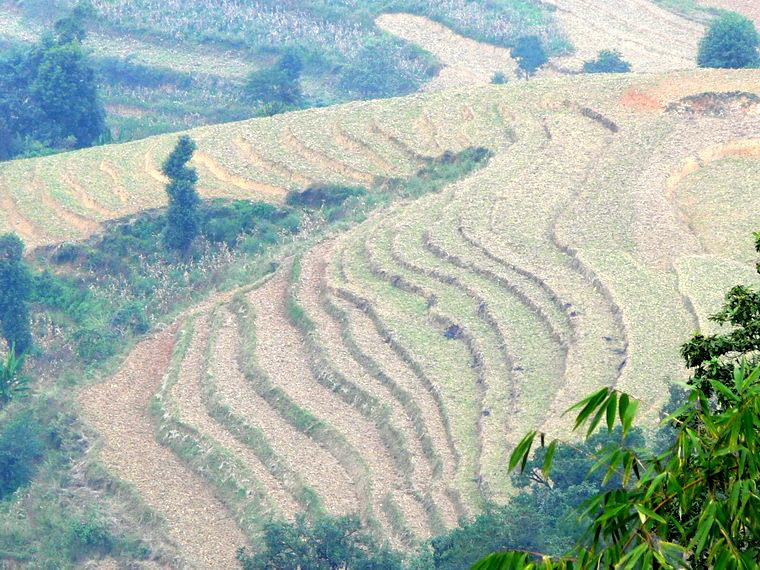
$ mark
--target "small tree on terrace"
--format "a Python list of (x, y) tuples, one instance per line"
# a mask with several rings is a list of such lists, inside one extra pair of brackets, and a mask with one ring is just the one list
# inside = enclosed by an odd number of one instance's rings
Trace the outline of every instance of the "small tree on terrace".
[(0, 324), (3, 335), (10, 347), (15, 349), (15, 353), (19, 355), (25, 354), (32, 344), (29, 319), (28, 300), (31, 293), (31, 278), (23, 258), (24, 245), (21, 239), (15, 234), (0, 235)]
[(613, 50), (601, 50), (598, 54), (597, 59), (585, 62), (583, 68), (583, 73), (625, 73), (631, 71), (631, 65), (627, 61), (623, 60), (620, 52)]
[(532, 35), (519, 38), (511, 52), (513, 58), (517, 60), (519, 68), (523, 71), (527, 80), (533, 74), (542, 66), (548, 62), (548, 56), (539, 37)]
[(162, 166), (163, 173), (170, 179), (166, 189), (169, 199), (169, 205), (167, 213), (167, 222), (164, 234), (164, 242), (167, 248), (186, 254), (190, 248), (199, 231), (198, 215), (197, 210), (200, 200), (196, 190), (197, 174), (195, 170), (187, 165), (196, 147), (195, 143), (188, 135), (183, 135), (179, 139), (174, 149)]
[(752, 21), (742, 15), (734, 13), (727, 13), (712, 21), (705, 35), (700, 42), (697, 62), (700, 67), (719, 68), (746, 68), (756, 66), (760, 61), (757, 50), (760, 46), (760, 36)]

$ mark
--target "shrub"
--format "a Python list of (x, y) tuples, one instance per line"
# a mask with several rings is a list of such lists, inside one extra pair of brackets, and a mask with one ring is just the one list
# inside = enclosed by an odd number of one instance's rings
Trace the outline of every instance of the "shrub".
[(507, 78), (505, 74), (501, 72), (497, 72), (492, 76), (491, 81), (492, 84), (503, 84), (507, 83)]
[(24, 357), (16, 357), (15, 348), (11, 347), (4, 359), (0, 359), (0, 405), (4, 405), (12, 399), (25, 393), (27, 389), (28, 379), (23, 373)]
[(255, 555), (248, 555), (243, 548), (238, 553), (238, 558), (244, 570), (293, 570), (302, 569), (325, 570), (342, 568), (348, 570), (400, 570), (404, 567), (400, 556), (385, 546), (379, 545), (370, 534), (362, 530), (361, 522), (356, 516), (328, 517), (320, 518), (310, 523), (302, 514), (294, 523), (282, 522), (271, 522), (264, 525), (263, 550)]
[(758, 64), (758, 48), (760, 44), (760, 37), (752, 21), (741, 15), (734, 13), (727, 13), (712, 21), (705, 35), (700, 42), (697, 62), (700, 67), (721, 68), (742, 68), (753, 67)]
[(30, 482), (36, 471), (38, 463), (43, 457), (45, 445), (44, 440), (44, 430), (35, 417), (28, 409), (17, 414), (0, 426), (0, 499), (4, 498)]
[(77, 355), (81, 358), (84, 363), (90, 364), (104, 360), (115, 354), (117, 349), (118, 335), (112, 331), (100, 329), (88, 328), (81, 328), (74, 333), (73, 338)]
[[(392, 42), (384, 40), (373, 40), (362, 47), (348, 64), (340, 69), (340, 87), (352, 96), (365, 99), (395, 96), (415, 91), (426, 77), (432, 77), (439, 68), (428, 60), (428, 56), (411, 45)], [(398, 66), (401, 61), (409, 61), (405, 67)]]
[(597, 59), (585, 62), (583, 68), (583, 73), (624, 73), (631, 71), (631, 65), (623, 59), (620, 53), (615, 50), (601, 50), (598, 54)]
[(144, 309), (142, 305), (136, 301), (132, 301), (117, 310), (111, 321), (111, 325), (121, 331), (122, 333), (131, 332), (135, 334), (145, 334), (150, 328), (150, 324)]
[(20, 238), (13, 233), (0, 236), (0, 329), (9, 346), (13, 346), (18, 354), (22, 355), (31, 347), (32, 339), (29, 320), (28, 301), (32, 291), (30, 274), (23, 257), (24, 245)]
[(293, 191), (289, 192), (286, 198), (286, 204), (293, 206), (301, 206), (313, 208), (317, 208), (325, 206), (335, 206), (340, 204), (350, 197), (357, 197), (367, 195), (367, 189), (362, 187), (322, 184), (313, 185), (302, 191)]

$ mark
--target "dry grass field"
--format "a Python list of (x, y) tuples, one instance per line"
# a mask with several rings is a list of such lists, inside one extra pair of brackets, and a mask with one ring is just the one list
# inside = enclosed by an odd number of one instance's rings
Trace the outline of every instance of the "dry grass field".
[[(601, 385), (615, 385), (643, 399), (650, 419), (666, 398), (668, 382), (683, 378), (678, 345), (697, 328), (710, 329), (705, 317), (717, 308), (726, 285), (752, 277), (750, 235), (760, 204), (760, 72), (699, 70), (657, 75), (577, 76), (436, 92), (383, 101), (364, 102), (194, 130), (202, 194), (280, 201), (287, 190), (322, 181), (373, 184), (373, 179), (414, 173), (421, 159), (479, 144), (495, 153), (488, 165), (439, 192), (399, 203), (285, 261), (269, 279), (208, 302), (138, 346), (114, 379), (88, 388), (80, 398), (89, 421), (104, 434), (102, 459), (163, 515), (185, 560), (201, 566), (224, 566), (235, 547), (257, 539), (263, 519), (302, 512), (357, 513), (378, 535), (403, 548), (452, 526), (460, 515), (478, 512), (487, 500), (504, 500), (510, 492), (504, 464), (515, 439), (531, 426), (560, 431), (559, 412), (581, 395)], [(159, 164), (176, 137), (166, 137), (0, 165), (0, 230), (14, 229), (34, 245), (84, 237), (105, 220), (164, 204)], [(226, 554), (203, 547), (208, 543), (229, 545)]]
[(700, 4), (710, 7), (737, 12), (742, 14), (753, 20), (757, 26), (760, 26), (760, 4), (755, 0), (700, 0)]

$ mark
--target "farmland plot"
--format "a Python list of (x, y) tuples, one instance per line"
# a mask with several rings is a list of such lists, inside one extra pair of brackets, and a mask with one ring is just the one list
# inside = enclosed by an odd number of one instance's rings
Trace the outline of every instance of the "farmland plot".
[[(652, 420), (666, 397), (668, 383), (683, 378), (678, 345), (696, 330), (715, 330), (707, 320), (728, 284), (752, 277), (751, 233), (760, 204), (757, 142), (760, 114), (751, 103), (760, 93), (758, 71), (700, 71), (669, 75), (577, 77), (418, 95), (403, 99), (367, 102), (193, 131), (202, 153), (197, 162), (205, 195), (247, 196), (275, 200), (306, 181), (366, 184), (380, 190), (384, 177), (405, 176), (440, 154), (482, 144), (494, 153), (487, 165), (437, 193), (401, 200), (284, 263), (267, 282), (233, 296), (215, 299), (182, 322), (175, 362), (163, 383), (155, 379), (143, 389), (157, 395), (150, 416), (145, 394), (139, 402), (104, 385), (88, 387), (85, 409), (105, 435), (104, 461), (147, 496), (166, 519), (184, 557), (198, 561), (207, 556), (183, 536), (182, 497), (169, 491), (159, 497), (145, 475), (157, 462), (205, 487), (204, 506), (227, 514), (204, 530), (220, 544), (256, 543), (262, 520), (301, 513), (357, 513), (374, 533), (402, 549), (454, 525), (459, 516), (479, 512), (488, 500), (504, 501), (512, 491), (503, 466), (514, 442), (527, 429), (539, 428), (555, 433), (566, 427), (559, 413), (582, 394), (601, 386), (617, 386), (644, 400), (643, 415)], [(70, 178), (56, 177), (48, 159), (21, 161), (0, 168), (5, 226), (48, 243), (70, 230), (74, 215), (94, 222), (143, 203), (161, 203), (156, 166), (173, 139), (159, 138), (141, 146), (107, 147), (59, 156)], [(107, 426), (95, 408), (106, 392), (111, 410), (142, 408), (140, 440), (147, 451), (140, 465), (130, 470), (108, 441), (130, 441), (122, 423)], [(237, 178), (282, 189), (279, 196), (243, 186)], [(27, 196), (22, 190), (27, 172), (33, 182)], [(42, 226), (49, 211), (58, 222)]]

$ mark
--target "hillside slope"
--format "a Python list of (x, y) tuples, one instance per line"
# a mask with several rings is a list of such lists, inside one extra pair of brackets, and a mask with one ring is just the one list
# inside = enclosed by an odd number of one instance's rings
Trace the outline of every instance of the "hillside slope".
[[(103, 459), (161, 510), (189, 561), (204, 555), (191, 536), (233, 547), (229, 519), (214, 516), (198, 520), (189, 537), (182, 495), (140, 475), (159, 463), (172, 480), (201, 479), (236, 521), (247, 541), (256, 539), (259, 521), (278, 514), (291, 518), (295, 512), (358, 512), (366, 523), (400, 547), (454, 525), (458, 517), (507, 496), (506, 458), (516, 438), (531, 426), (557, 432), (560, 411), (583, 394), (601, 385), (615, 385), (645, 400), (643, 413), (651, 417), (666, 398), (668, 381), (683, 377), (677, 346), (717, 307), (728, 273), (751, 276), (751, 232), (760, 204), (760, 71), (700, 71), (663, 75), (584, 76), (443, 92), (341, 106), (192, 131), (201, 148), (196, 160), (205, 194), (281, 199), (283, 191), (314, 181), (370, 183), (373, 177), (412, 173), (422, 157), (481, 144), (495, 152), (488, 166), (436, 194), (397, 204), (281, 266), (270, 279), (237, 295), (213, 300), (156, 340), (174, 356), (140, 386), (143, 404), (155, 393), (152, 414), (133, 415), (143, 434), (157, 424), (159, 441), (183, 460), (169, 463), (150, 450), (119, 446), (133, 426), (109, 421), (119, 408), (136, 405), (128, 390), (92, 386), (82, 400), (94, 424), (106, 433)], [(16, 209), (1, 222), (40, 244), (89, 233), (99, 220), (162, 202), (156, 165), (175, 137), (161, 137), (138, 143), (3, 165), (3, 200)], [(98, 213), (84, 198), (112, 210)], [(55, 174), (58, 167), (80, 187)], [(112, 382), (130, 384), (124, 373)], [(203, 504), (219, 509), (209, 496)]]

